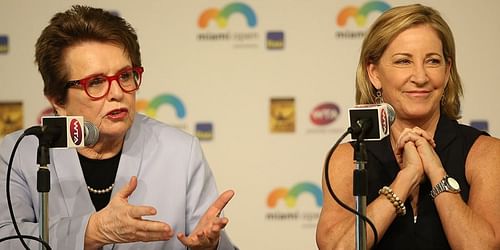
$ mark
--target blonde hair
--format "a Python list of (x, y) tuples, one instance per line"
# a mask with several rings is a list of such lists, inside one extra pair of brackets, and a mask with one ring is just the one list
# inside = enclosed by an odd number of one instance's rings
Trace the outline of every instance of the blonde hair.
[(402, 6), (392, 8), (382, 14), (373, 24), (365, 37), (363, 42), (358, 66), (356, 74), (356, 103), (360, 104), (375, 103), (376, 90), (368, 78), (367, 67), (370, 64), (378, 64), (381, 57), (384, 52), (393, 39), (402, 32), (412, 27), (425, 24), (433, 28), (437, 33), (442, 43), (443, 53), (447, 64), (451, 64), (450, 71), (450, 76), (445, 88), (441, 103), (441, 112), (450, 118), (455, 119), (460, 119), (460, 98), (463, 94), (462, 84), (457, 70), (456, 63), (455, 45), (453, 35), (448, 25), (441, 16), (438, 11), (432, 8), (418, 4)]

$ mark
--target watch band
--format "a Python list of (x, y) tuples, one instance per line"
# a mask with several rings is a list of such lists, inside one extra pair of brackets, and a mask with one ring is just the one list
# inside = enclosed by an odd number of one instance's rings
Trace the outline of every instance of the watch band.
[(446, 186), (445, 183), (447, 176), (448, 175), (444, 176), (442, 180), (435, 186), (433, 188), (430, 193), (430, 195), (432, 198), (433, 199), (438, 195), (446, 190)]
[(443, 192), (447, 192), (456, 193), (460, 192), (460, 188), (458, 182), (453, 178), (447, 175), (445, 175), (439, 183), (435, 186), (433, 188), (430, 193), (430, 195), (433, 199), (438, 195)]

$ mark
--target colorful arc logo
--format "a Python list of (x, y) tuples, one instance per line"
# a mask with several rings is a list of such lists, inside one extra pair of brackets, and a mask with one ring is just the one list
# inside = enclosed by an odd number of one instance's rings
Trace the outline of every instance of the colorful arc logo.
[(275, 207), (280, 199), (284, 199), (286, 204), (290, 208), (295, 207), (298, 196), (304, 193), (309, 193), (313, 195), (316, 201), (316, 205), (320, 208), (323, 204), (322, 191), (318, 186), (312, 183), (308, 182), (303, 182), (294, 186), (290, 189), (282, 188), (278, 188), (272, 191), (269, 195), (267, 199), (267, 203), (268, 207), (273, 208)]
[(338, 26), (345, 26), (349, 18), (352, 17), (354, 18), (359, 28), (365, 26), (366, 20), (368, 16), (371, 12), (376, 11), (383, 12), (390, 9), (390, 5), (382, 1), (373, 1), (365, 4), (359, 8), (353, 6), (349, 6), (342, 9), (337, 18), (337, 22)]
[(177, 97), (173, 95), (167, 94), (163, 94), (156, 97), (149, 102), (145, 100), (137, 100), (136, 106), (138, 110), (144, 110), (145, 114), (151, 117), (156, 117), (156, 113), (159, 107), (165, 104), (170, 105), (175, 109), (176, 115), (179, 118), (183, 118), (186, 116), (186, 112), (185, 107), (181, 100)]
[(257, 23), (257, 19), (255, 13), (251, 7), (246, 4), (239, 2), (233, 3), (227, 5), (221, 10), (215, 8), (211, 8), (204, 11), (200, 16), (198, 20), (198, 26), (201, 28), (206, 28), (210, 20), (215, 19), (217, 25), (221, 28), (226, 28), (229, 17), (234, 13), (240, 13), (244, 15), (247, 21), (247, 25), (250, 27), (255, 27)]

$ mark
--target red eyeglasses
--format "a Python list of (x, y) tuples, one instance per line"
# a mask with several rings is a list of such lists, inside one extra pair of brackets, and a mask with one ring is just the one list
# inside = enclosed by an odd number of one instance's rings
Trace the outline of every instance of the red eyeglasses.
[(144, 71), (144, 67), (134, 67), (132, 68), (127, 68), (118, 72), (112, 76), (98, 75), (94, 75), (78, 80), (73, 80), (66, 83), (66, 88), (76, 87), (80, 87), (84, 89), (87, 95), (94, 100), (100, 99), (108, 94), (112, 81), (116, 80), (123, 91), (129, 93), (138, 90), (142, 80), (142, 74)]

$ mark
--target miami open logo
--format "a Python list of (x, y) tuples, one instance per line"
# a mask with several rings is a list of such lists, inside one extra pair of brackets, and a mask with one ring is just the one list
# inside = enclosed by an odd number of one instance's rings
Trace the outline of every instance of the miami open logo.
[(363, 38), (365, 31), (369, 25), (367, 22), (368, 18), (374, 13), (381, 13), (391, 8), (390, 5), (382, 1), (371, 1), (366, 3), (359, 7), (355, 6), (347, 6), (342, 9), (337, 16), (337, 26), (343, 28), (347, 26), (351, 19), (356, 25), (359, 30), (349, 30), (337, 31), (336, 37), (342, 39), (352, 39)]
[[(137, 100), (136, 104), (136, 108), (138, 112), (142, 112), (148, 116), (157, 119), (162, 120), (159, 114), (158, 115), (158, 110), (163, 106), (172, 108), (177, 119), (177, 121), (182, 120), (186, 117), (186, 109), (184, 104), (180, 98), (174, 95), (170, 94), (162, 94), (155, 97), (149, 101), (143, 99)], [(164, 119), (163, 121), (175, 127), (186, 129), (186, 123), (175, 123), (175, 120), (170, 119), (168, 120)]]
[[(197, 25), (203, 32), (197, 34), (197, 40), (200, 41), (223, 42), (234, 42), (234, 47), (258, 47), (257, 40), (259, 37), (259, 33), (251, 30), (257, 26), (257, 17), (254, 10), (247, 3), (238, 2), (225, 5), (221, 8), (211, 7), (202, 11), (197, 20)], [(241, 25), (241, 20), (244, 20), (244, 25)]]
[[(295, 220), (301, 222), (303, 226), (307, 226), (307, 227), (315, 225), (317, 220), (319, 217), (319, 210), (323, 204), (322, 189), (317, 185), (310, 182), (301, 182), (289, 188), (281, 187), (275, 189), (270, 192), (266, 200), (267, 207), (272, 210), (266, 214), (266, 219), (272, 221), (278, 221)], [(311, 196), (313, 201), (311, 204)], [(302, 203), (299, 207), (298, 203)]]
[(214, 8), (210, 8), (204, 11), (200, 16), (198, 20), (198, 26), (203, 29), (207, 27), (210, 21), (215, 21), (220, 28), (226, 28), (229, 19), (231, 15), (236, 14), (242, 14), (245, 18), (247, 22), (248, 27), (255, 27), (257, 23), (257, 19), (255, 13), (251, 7), (246, 4), (242, 3), (232, 3), (227, 5), (221, 10)]

